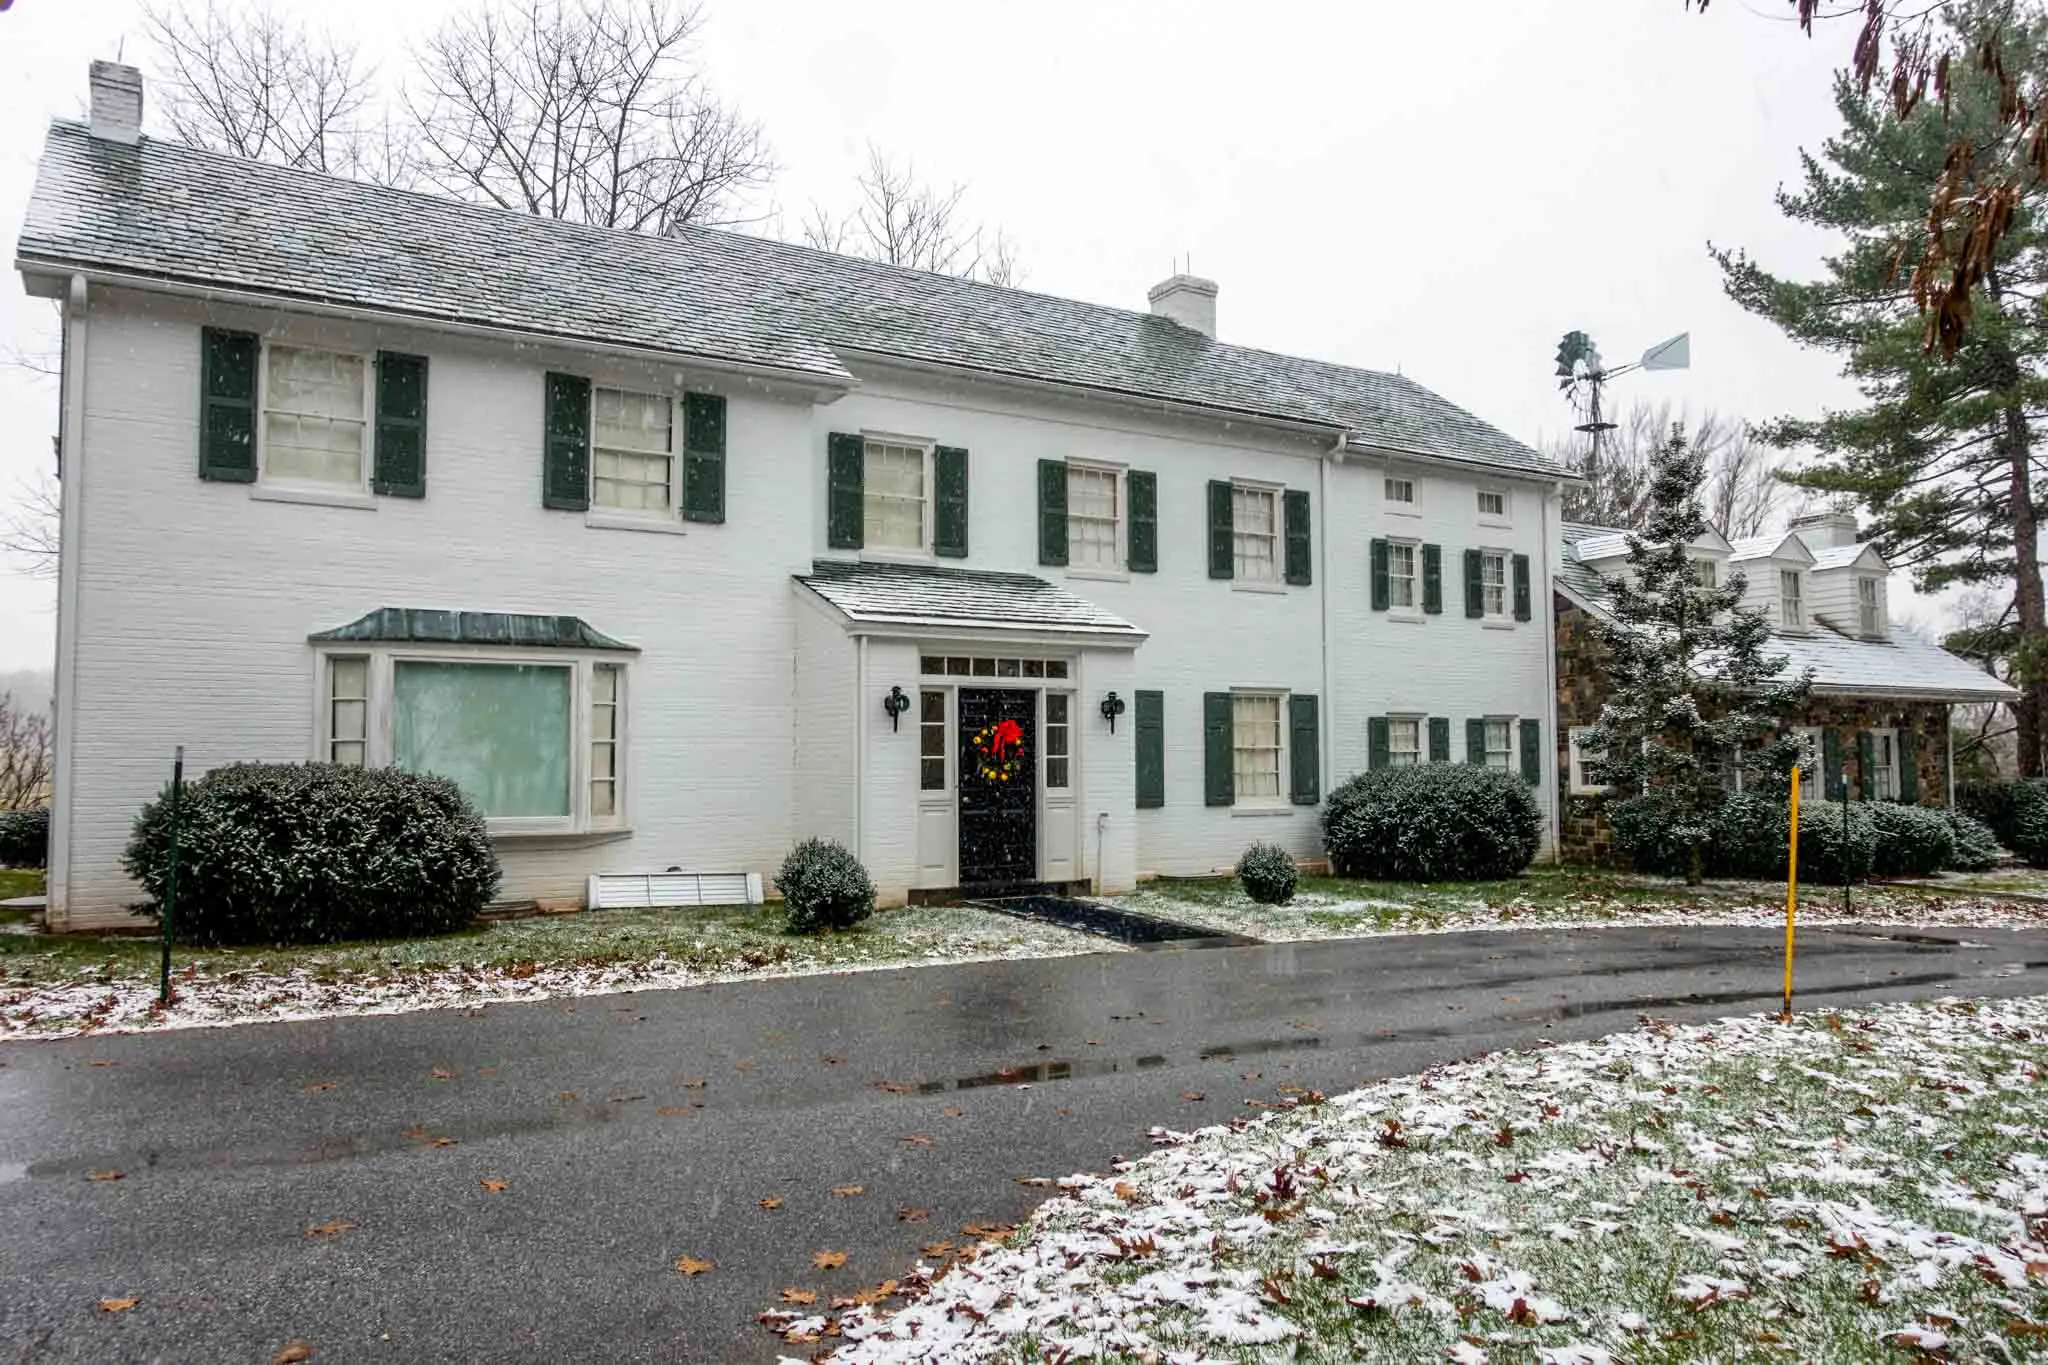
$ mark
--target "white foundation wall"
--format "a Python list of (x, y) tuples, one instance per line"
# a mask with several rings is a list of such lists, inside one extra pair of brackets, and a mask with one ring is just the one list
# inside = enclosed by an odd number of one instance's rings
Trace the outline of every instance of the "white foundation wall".
[[(1127, 739), (1134, 713), (1122, 716), (1109, 761), (1126, 771), (1106, 774), (1093, 746), (1082, 766), (1084, 782), (1115, 781), (1123, 793), (1110, 821), (1134, 828), (1132, 874), (1193, 874), (1231, 867), (1245, 846), (1256, 840), (1280, 842), (1303, 858), (1319, 856), (1317, 807), (1256, 813), (1204, 805), (1202, 693), (1236, 688), (1322, 694), (1320, 553), (1315, 584), (1261, 589), (1207, 577), (1207, 484), (1211, 479), (1254, 478), (1309, 493), (1316, 544), (1331, 530), (1319, 501), (1320, 439), (1294, 439), (1223, 419), (1183, 420), (953, 380), (939, 381), (877, 368), (863, 371), (858, 391), (815, 412), (810, 464), (816, 553), (821, 557), (854, 557), (825, 546), (826, 443), (831, 432), (889, 434), (969, 449), (969, 556), (921, 561), (957, 568), (1032, 573), (1065, 587), (1150, 632), (1115, 688), (1128, 704), (1136, 688), (1164, 692), (1166, 803), (1159, 809), (1134, 811), (1135, 759)], [(1158, 475), (1158, 572), (1105, 576), (1037, 563), (1037, 466), (1040, 459), (1101, 461)], [(1107, 688), (1087, 679), (1077, 697), (1077, 728), (1089, 745), (1109, 734), (1097, 708)], [(876, 822), (900, 819), (909, 807), (871, 787), (866, 808)], [(1108, 807), (1091, 796), (1081, 834), (1093, 859), (1093, 815)], [(877, 697), (897, 680), (909, 690), (913, 673), (871, 679)]]
[[(266, 312), (214, 309), (151, 297), (97, 292), (90, 303), (82, 469), (66, 470), (66, 496), (82, 499), (78, 531), (64, 553), (75, 557), (73, 709), (62, 725), (72, 761), (56, 818), (68, 822), (65, 867), (53, 870), (53, 924), (71, 929), (133, 922), (123, 909), (137, 894), (117, 864), (135, 814), (168, 777), (173, 745), (186, 745), (188, 777), (235, 760), (299, 761), (314, 757), (315, 666), (307, 634), (345, 624), (382, 605), (575, 615), (642, 650), (629, 664), (627, 717), (629, 839), (569, 848), (502, 841), (503, 897), (579, 896), (588, 872), (671, 867), (741, 869), (773, 875), (792, 833), (792, 574), (809, 566), (811, 529), (789, 485), (812, 430), (807, 398), (774, 395), (732, 379)], [(197, 478), (201, 325), (241, 328), (304, 344), (409, 351), (430, 357), (426, 498), (376, 498), (373, 510), (261, 501), (245, 486)], [(540, 507), (543, 375), (551, 367), (642, 390), (722, 392), (728, 397), (727, 524), (686, 526), (683, 535), (592, 529), (581, 515)]]

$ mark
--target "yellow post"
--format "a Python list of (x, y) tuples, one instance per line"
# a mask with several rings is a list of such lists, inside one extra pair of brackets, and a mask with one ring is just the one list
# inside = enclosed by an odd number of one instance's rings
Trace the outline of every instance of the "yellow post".
[(1795, 921), (1796, 915), (1799, 818), (1800, 769), (1796, 764), (1791, 771), (1787, 907), (1785, 950), (1783, 1018), (1790, 1021), (1792, 1005)]

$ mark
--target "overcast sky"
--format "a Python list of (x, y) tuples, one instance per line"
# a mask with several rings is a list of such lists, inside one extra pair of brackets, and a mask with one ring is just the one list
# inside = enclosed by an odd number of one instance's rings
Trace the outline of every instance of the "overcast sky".
[[(1616, 389), (1757, 419), (1852, 398), (1829, 357), (1803, 352), (1723, 298), (1705, 243), (1742, 244), (1779, 269), (1810, 270), (1827, 243), (1779, 218), (1771, 193), (1834, 126), (1827, 81), (1853, 36), (1842, 24), (1802, 38), (1779, 0), (1722, 0), (1702, 16), (1675, 0), (1372, 0), (1325, 4), (1055, 3), (1023, 8), (953, 0), (709, 0), (701, 56), (715, 90), (765, 125), (781, 168), (773, 196), (793, 226), (811, 200), (844, 201), (869, 139), (934, 180), (967, 182), (969, 208), (1016, 239), (1028, 288), (1136, 309), (1180, 257), (1220, 283), (1219, 332), (1230, 341), (1407, 374), (1529, 442), (1570, 423), (1551, 376), (1557, 338), (1574, 326), (1591, 332), (1612, 364), (1682, 329), (1693, 335), (1691, 371), (1624, 378)], [(46, 122), (82, 114), (88, 61), (117, 56), (149, 66), (137, 1), (17, 0), (0, 18), (0, 225), (10, 246), (20, 227)], [(402, 74), (405, 46), (465, 0), (276, 0), (284, 8), (335, 16), (391, 78)], [(0, 494), (47, 466), (56, 419), (55, 384), (0, 365)], [(53, 586), (0, 569), (0, 669), (48, 666), (53, 640)], [(14, 273), (0, 292), (0, 342), (33, 352), (55, 346), (52, 305), (26, 298)]]

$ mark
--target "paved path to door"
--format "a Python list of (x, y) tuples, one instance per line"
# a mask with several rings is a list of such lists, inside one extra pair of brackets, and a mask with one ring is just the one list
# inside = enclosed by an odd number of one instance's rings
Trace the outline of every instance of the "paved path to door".
[[(1285, 1083), (1333, 1090), (1478, 1051), (1628, 1028), (1642, 1009), (1686, 1019), (1770, 1007), (1778, 986), (1777, 936), (1768, 930), (1658, 928), (1427, 936), (941, 967), (431, 1013), (0, 1047), (0, 1362), (262, 1362), (296, 1338), (330, 1362), (738, 1361), (774, 1358), (779, 1343), (751, 1322), (784, 1285), (845, 1292), (899, 1273), (922, 1243), (954, 1236), (966, 1221), (1018, 1219), (1043, 1195), (1016, 1178), (1094, 1168), (1146, 1149), (1146, 1128), (1218, 1122)], [(1939, 995), (2048, 993), (2048, 932), (1895, 935), (1876, 930), (1805, 935), (1801, 1000), (1812, 1005)], [(814, 1250), (848, 1252), (843, 1270), (813, 1271)], [(717, 1264), (693, 1279), (672, 1268), (686, 1254)], [(131, 1311), (99, 1314), (96, 1300), (134, 1297)], [(898, 1222), (898, 1208), (929, 1210), (925, 1221)]]

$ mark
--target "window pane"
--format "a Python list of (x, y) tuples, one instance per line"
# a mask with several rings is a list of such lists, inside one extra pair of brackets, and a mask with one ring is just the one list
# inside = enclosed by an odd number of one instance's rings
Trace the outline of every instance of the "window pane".
[(921, 448), (870, 441), (864, 447), (864, 520), (865, 542), (870, 548), (924, 549), (925, 451)]
[(1389, 761), (1391, 766), (1412, 766), (1420, 762), (1421, 720), (1414, 718), (1396, 718), (1389, 719)]
[(1055, 660), (1045, 662), (1045, 676), (1049, 679), (1065, 679), (1068, 675), (1068, 666), (1065, 661)]
[(1047, 771), (1047, 783), (1050, 788), (1064, 789), (1069, 785), (1070, 760), (1064, 757), (1048, 758)]
[(332, 763), (363, 767), (365, 760), (365, 745), (360, 742), (337, 742), (332, 747)]
[(393, 669), (393, 761), (398, 767), (448, 776), (489, 816), (567, 816), (570, 812), (570, 670), (563, 666), (400, 662)]
[(1405, 479), (1387, 478), (1384, 485), (1386, 501), (1397, 503), (1412, 503), (1414, 499), (1414, 486), (1412, 480)]
[(1506, 555), (1496, 552), (1486, 552), (1481, 555), (1483, 605), (1485, 613), (1490, 616), (1504, 616), (1506, 612)]
[(937, 758), (927, 757), (920, 760), (920, 789), (930, 791), (945, 791), (945, 760), (942, 756)]
[(925, 656), (920, 659), (920, 670), (923, 675), (937, 675), (945, 673), (945, 662), (943, 658)]
[(1068, 723), (1070, 713), (1071, 697), (1064, 693), (1049, 693), (1046, 698), (1048, 724), (1064, 725)]
[(974, 676), (995, 676), (995, 659), (986, 657), (977, 657), (972, 660), (972, 672)]
[(1234, 570), (1236, 578), (1256, 582), (1275, 581), (1277, 577), (1275, 552), (1276, 528), (1276, 499), (1272, 490), (1241, 487), (1233, 487)]
[(966, 676), (971, 672), (969, 659), (962, 657), (947, 657), (945, 672), (950, 675), (959, 676)]
[(1074, 567), (1113, 570), (1119, 567), (1117, 540), (1119, 517), (1119, 474), (1115, 471), (1068, 466), (1069, 564)]
[(1021, 665), (1019, 659), (1006, 659), (997, 660), (997, 676), (1009, 678), (1019, 677), (1021, 673)]
[(920, 790), (943, 791), (945, 787), (947, 692), (936, 690), (925, 690), (920, 693), (919, 716)]
[(1415, 546), (1408, 544), (1389, 544), (1388, 551), (1390, 605), (1396, 608), (1413, 608), (1417, 603), (1415, 588)]
[(1233, 726), (1233, 760), (1236, 794), (1238, 800), (1272, 798), (1280, 794), (1279, 768), (1281, 736), (1279, 698), (1270, 696), (1234, 696), (1232, 700)]
[(275, 346), (268, 348), (265, 396), (264, 477), (350, 486), (361, 485), (365, 426), (365, 367), (361, 356)]
[(945, 706), (946, 692), (928, 689), (920, 694), (920, 719), (926, 723), (943, 723), (945, 718)]
[(1043, 678), (1045, 671), (1044, 661), (1037, 660), (1024, 660), (1023, 665), (1023, 676), (1027, 678)]
[(1481, 490), (1478, 494), (1478, 506), (1481, 514), (1491, 516), (1504, 516), (1506, 509), (1506, 498), (1502, 492)]

